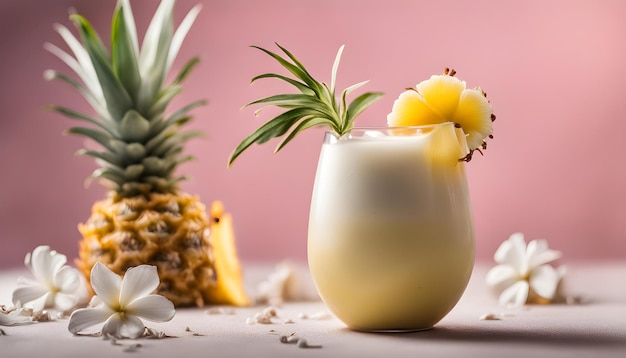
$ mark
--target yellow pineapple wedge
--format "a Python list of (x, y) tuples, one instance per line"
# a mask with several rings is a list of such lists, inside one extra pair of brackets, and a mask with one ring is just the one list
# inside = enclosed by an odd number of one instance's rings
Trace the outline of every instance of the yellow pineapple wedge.
[(67, 44), (73, 56), (53, 44), (46, 44), (46, 48), (69, 66), (78, 75), (78, 80), (51, 70), (45, 72), (47, 79), (58, 79), (77, 89), (94, 109), (94, 115), (80, 113), (66, 107), (50, 106), (54, 111), (86, 123), (90, 126), (70, 128), (67, 132), (87, 137), (100, 145), (102, 150), (82, 149), (78, 154), (94, 157), (100, 166), (90, 177), (101, 181), (110, 191), (106, 198), (93, 204), (91, 217), (78, 228), (83, 236), (77, 264), (88, 280), (92, 267), (99, 261), (118, 274), (124, 274), (129, 267), (145, 264), (157, 266), (161, 283), (156, 292), (171, 300), (176, 306), (201, 306), (214, 303), (238, 305), (249, 304), (242, 286), (241, 270), (234, 246), (234, 239), (230, 217), (217, 212), (220, 216), (211, 221), (198, 197), (181, 192), (178, 184), (185, 176), (175, 176), (176, 167), (194, 158), (183, 154), (185, 141), (203, 134), (197, 131), (180, 132), (182, 127), (191, 119), (189, 111), (205, 103), (202, 99), (166, 115), (170, 102), (182, 89), (181, 83), (198, 61), (197, 57), (188, 61), (170, 83), (166, 83), (169, 71), (184, 39), (199, 12), (199, 6), (194, 7), (185, 17), (175, 32), (173, 21), (174, 0), (162, 0), (147, 30), (140, 50), (132, 11), (128, 0), (119, 0), (112, 20), (110, 51), (104, 45), (88, 21), (77, 13), (70, 17), (79, 30), (81, 42), (62, 24), (55, 27)]
[(242, 306), (248, 305), (250, 302), (243, 287), (242, 272), (236, 249), (232, 218), (231, 214), (224, 211), (224, 207), (222, 201), (214, 201), (210, 209), (211, 221), (210, 229), (212, 246), (214, 255), (221, 259), (215, 261), (214, 269), (217, 275), (216, 288), (209, 291), (208, 296), (210, 302), (220, 304), (232, 304)]

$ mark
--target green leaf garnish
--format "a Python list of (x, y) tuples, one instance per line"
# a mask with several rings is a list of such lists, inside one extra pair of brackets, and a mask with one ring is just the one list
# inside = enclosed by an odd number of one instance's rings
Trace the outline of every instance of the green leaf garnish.
[(251, 83), (263, 78), (276, 78), (296, 87), (300, 93), (274, 95), (256, 100), (247, 104), (243, 108), (253, 105), (260, 104), (265, 106), (255, 112), (255, 116), (269, 106), (273, 106), (286, 109), (286, 111), (270, 120), (244, 139), (231, 154), (228, 163), (229, 168), (241, 153), (254, 143), (261, 144), (275, 138), (285, 136), (276, 148), (275, 152), (279, 151), (299, 133), (309, 128), (319, 126), (328, 126), (340, 137), (349, 132), (353, 127), (355, 118), (384, 94), (380, 92), (366, 92), (347, 104), (346, 98), (349, 93), (367, 83), (367, 81), (356, 84), (345, 89), (337, 100), (335, 89), (337, 71), (344, 46), (340, 47), (332, 67), (331, 86), (321, 83), (312, 77), (300, 61), (284, 47), (276, 44), (287, 57), (285, 57), (257, 46), (251, 46), (272, 57), (296, 78), (291, 78), (279, 74), (269, 73), (256, 76), (252, 78)]

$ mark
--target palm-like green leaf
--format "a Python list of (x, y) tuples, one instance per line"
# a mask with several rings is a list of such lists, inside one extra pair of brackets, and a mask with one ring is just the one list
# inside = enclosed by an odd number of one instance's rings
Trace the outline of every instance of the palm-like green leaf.
[(267, 50), (263, 48), (256, 46), (251, 46), (264, 52), (276, 60), (280, 64), (295, 76), (301, 80), (309, 86), (316, 94), (322, 91), (321, 84), (314, 79), (302, 66), (299, 66), (297, 62), (293, 63), (285, 59), (279, 55), (273, 52)]
[(332, 123), (328, 119), (316, 117), (310, 117), (299, 122), (295, 128), (282, 140), (276, 148), (274, 152), (278, 152), (280, 150), (298, 134), (304, 130), (315, 126), (322, 125), (328, 125), (332, 127)]
[(365, 93), (359, 96), (351, 102), (347, 109), (347, 121), (344, 123), (350, 127), (345, 128), (345, 132), (350, 130), (355, 118), (359, 115), (368, 107), (380, 98), (384, 94), (376, 92), (373, 93), (369, 92), (370, 93)]
[(256, 76), (251, 79), (251, 84), (255, 82), (256, 80), (264, 78), (276, 78), (284, 81), (294, 86), (303, 93), (309, 95), (315, 95), (315, 92), (309, 87), (305, 84), (296, 80), (278, 74), (270, 73), (260, 75)]
[(253, 144), (256, 143), (262, 144), (276, 137), (280, 137), (288, 131), (290, 127), (294, 125), (304, 117), (311, 114), (310, 110), (303, 108), (296, 108), (285, 112), (264, 124), (257, 130), (244, 139), (235, 149), (231, 155), (229, 163), (230, 164), (246, 149)]
[(229, 166), (248, 148), (254, 143), (261, 144), (278, 137), (286, 135), (276, 148), (276, 153), (280, 150), (301, 132), (309, 128), (317, 126), (328, 126), (340, 136), (344, 135), (352, 128), (355, 118), (383, 95), (378, 92), (368, 92), (361, 95), (347, 106), (346, 96), (352, 91), (367, 83), (365, 81), (349, 87), (343, 91), (339, 102), (335, 96), (336, 75), (344, 46), (339, 49), (332, 68), (330, 87), (314, 79), (301, 62), (290, 52), (285, 48), (276, 44), (286, 57), (257, 46), (251, 46), (260, 50), (273, 58), (296, 78), (290, 78), (279, 74), (267, 73), (253, 77), (251, 83), (264, 78), (275, 78), (290, 84), (302, 93), (280, 94), (258, 99), (247, 104), (243, 107), (260, 104), (266, 105), (255, 112), (255, 116), (268, 106), (274, 106), (288, 110), (267, 122), (245, 138), (231, 153), (228, 164)]
[(340, 61), (342, 53), (343, 53), (344, 45), (342, 45), (339, 50), (334, 61), (331, 73), (331, 83), (330, 88), (332, 92), (333, 96), (335, 92), (336, 80), (336, 79), (338, 68)]

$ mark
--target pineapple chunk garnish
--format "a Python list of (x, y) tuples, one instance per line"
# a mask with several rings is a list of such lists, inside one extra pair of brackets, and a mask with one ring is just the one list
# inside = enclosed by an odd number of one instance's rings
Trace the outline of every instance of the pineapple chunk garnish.
[(492, 107), (483, 90), (478, 87), (472, 89), (466, 88), (466, 83), (455, 77), (456, 72), (446, 68), (443, 75), (434, 75), (429, 79), (421, 82), (414, 88), (409, 88), (396, 99), (391, 112), (387, 117), (388, 126), (418, 126), (452, 122), (465, 133), (469, 152), (462, 160), (469, 161), (474, 150), (480, 151), (486, 149), (486, 138), (492, 138), (493, 127), (492, 123), (495, 119)]
[(433, 163), (437, 163), (447, 167), (456, 167), (459, 160), (459, 158), (466, 158), (469, 153), (469, 149), (466, 142), (466, 136), (462, 129), (454, 126), (451, 122), (446, 124), (433, 126), (432, 131), (428, 133), (430, 144), (427, 148), (427, 155)]

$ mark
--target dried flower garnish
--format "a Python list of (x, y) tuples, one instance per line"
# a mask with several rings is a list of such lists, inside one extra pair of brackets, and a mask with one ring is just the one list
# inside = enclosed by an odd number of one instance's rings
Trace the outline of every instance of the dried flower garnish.
[(102, 329), (103, 336), (120, 339), (125, 338), (135, 339), (144, 335), (146, 328), (140, 318), (158, 322), (163, 322), (171, 320), (175, 313), (174, 305), (164, 297), (156, 294), (150, 294), (160, 285), (156, 266), (143, 265), (129, 268), (123, 278), (114, 273), (101, 263), (97, 262), (91, 272), (91, 283), (96, 295), (92, 298), (91, 308), (78, 309), (70, 317), (68, 330), (76, 335), (85, 329), (104, 322)]
[(325, 311), (320, 311), (309, 315), (305, 313), (301, 313), (297, 316), (301, 319), (307, 320), (327, 320), (332, 318), (333, 317), (329, 312)]
[(86, 289), (81, 283), (79, 271), (74, 268), (66, 265), (67, 259), (65, 255), (60, 254), (46, 246), (39, 246), (25, 256), (25, 264), (34, 276), (34, 280), (23, 277), (18, 277), (18, 287), (13, 291), (12, 300), (15, 305), (31, 308), (37, 313), (45, 308), (52, 308), (64, 311), (74, 308), (81, 299), (86, 296)]
[(533, 240), (526, 244), (522, 233), (515, 233), (507, 240), (502, 243), (494, 255), (495, 261), (499, 264), (491, 269), (486, 276), (487, 284), (492, 287), (500, 294), (498, 302), (502, 305), (522, 306), (526, 303), (547, 303), (552, 301), (556, 296), (558, 285), (564, 273), (564, 268), (554, 269), (549, 263), (561, 257), (561, 252), (554, 250), (549, 250), (547, 240)]
[(479, 318), (479, 320), (484, 321), (490, 321), (497, 320), (501, 320), (500, 316), (497, 315), (492, 313), (488, 313), (483, 315)]
[(297, 343), (300, 338), (294, 334), (296, 333), (294, 332), (289, 335), (281, 335), (279, 339), (281, 343), (292, 344), (293, 344)]
[(18, 306), (14, 307), (8, 308), (4, 305), (0, 305), (0, 326), (10, 326), (28, 324), (33, 322), (32, 315), (32, 310), (26, 310)]
[(252, 317), (248, 317), (246, 320), (246, 324), (250, 325), (257, 324), (273, 324), (272, 318), (278, 318), (278, 313), (276, 308), (272, 306), (266, 308), (262, 311), (257, 313)]
[(193, 330), (188, 326), (185, 328), (185, 332), (188, 332), (192, 334), (192, 336), (207, 336), (205, 335)]
[(212, 307), (204, 311), (205, 314), (210, 315), (233, 315), (237, 312), (234, 309), (226, 307)]
[(298, 336), (297, 336), (295, 332), (294, 332), (289, 335), (281, 335), (279, 339), (280, 342), (286, 344), (294, 344), (299, 348), (322, 348), (322, 345), (313, 345), (309, 344), (306, 338), (302, 338)]
[(300, 338), (297, 343), (297, 347), (300, 348), (322, 348), (322, 345), (313, 345), (309, 343), (308, 343), (307, 339), (303, 338)]

